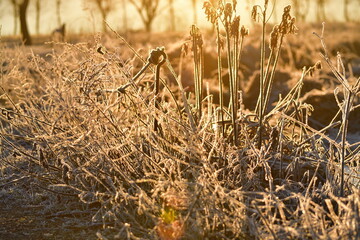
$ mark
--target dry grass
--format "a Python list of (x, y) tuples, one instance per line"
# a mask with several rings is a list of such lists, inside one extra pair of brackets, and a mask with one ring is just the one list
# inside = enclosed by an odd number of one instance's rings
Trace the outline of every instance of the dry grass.
[[(308, 118), (311, 107), (300, 99), (304, 79), (317, 68), (306, 67), (290, 92), (279, 101), (271, 111), (265, 111), (269, 95), (265, 90), (259, 114), (242, 109), (241, 96), (236, 108), (219, 107), (210, 95), (203, 96), (202, 75), (198, 77), (196, 88), (200, 96), (189, 95), (176, 75), (177, 86), (172, 86), (163, 79), (160, 94), (154, 95), (154, 64), (135, 80), (131, 78), (139, 71), (133, 66), (137, 62), (147, 62), (147, 53), (143, 53), (143, 59), (125, 44), (118, 48), (96, 36), (94, 44), (59, 44), (47, 59), (32, 53), (26, 53), (22, 47), (14, 49), (1, 47), (1, 99), (2, 103), (1, 128), (1, 165), (14, 167), (22, 176), (27, 176), (36, 184), (46, 189), (50, 195), (68, 195), (80, 200), (84, 206), (96, 208), (92, 221), (111, 227), (119, 239), (340, 239), (355, 239), (360, 237), (360, 191), (353, 172), (358, 171), (359, 158), (358, 143), (350, 145), (346, 141), (346, 120), (358, 93), (358, 84), (344, 95), (352, 99), (339, 104), (344, 118), (339, 122), (330, 123), (331, 127), (342, 124), (343, 141), (339, 143), (328, 136), (326, 130), (316, 130), (309, 126)], [(172, 72), (171, 62), (167, 61), (161, 68), (160, 76), (164, 77), (163, 71)], [(341, 168), (339, 158), (346, 165), (344, 183), (340, 184)], [(201, 74), (202, 62), (197, 58), (197, 74)], [(228, 127), (219, 128), (219, 119)], [(265, 81), (262, 89), (272, 89)], [(328, 62), (335, 72), (340, 69)], [(219, 118), (219, 111), (224, 112), (224, 119)], [(342, 78), (347, 78), (347, 74), (341, 72)], [(236, 93), (232, 92), (233, 99), (237, 99)], [(24, 167), (19, 163), (29, 163)]]

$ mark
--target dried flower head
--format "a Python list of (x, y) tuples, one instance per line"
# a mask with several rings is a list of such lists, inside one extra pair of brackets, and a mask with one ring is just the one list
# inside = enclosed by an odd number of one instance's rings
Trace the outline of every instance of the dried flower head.
[(249, 29), (244, 27), (243, 25), (241, 28), (241, 34), (240, 32), (241, 36), (241, 37), (245, 37), (245, 36), (249, 35)]
[(233, 0), (232, 2), (233, 6), (233, 9), (236, 10), (237, 2), (237, 0)]
[(240, 23), (240, 16), (236, 16), (238, 17), (235, 17), (231, 25), (230, 34), (233, 36), (237, 36), (239, 35)]
[(252, 20), (256, 22), (258, 18), (258, 10), (257, 6), (253, 6), (251, 14), (251, 18), (254, 19)]
[(295, 25), (296, 18), (294, 16), (291, 20), (291, 22), (289, 28), (289, 33), (291, 34), (295, 34), (298, 29), (297, 28)]
[(278, 45), (279, 33), (279, 25), (275, 25), (273, 28), (273, 29), (270, 35), (270, 48), (271, 50), (275, 50), (276, 49)]
[(225, 23), (229, 23), (231, 21), (233, 10), (232, 4), (230, 3), (226, 3), (224, 13), (224, 19)]
[(205, 9), (205, 13), (207, 20), (211, 22), (213, 24), (215, 24), (217, 19), (218, 19), (218, 16), (217, 11), (209, 1), (205, 1), (203, 5), (203, 9)]
[(151, 50), (148, 58), (147, 61), (155, 65), (159, 64), (160, 60), (161, 62), (161, 57), (164, 57), (165, 52), (163, 51), (165, 50), (164, 47), (158, 47), (155, 49)]
[(292, 34), (296, 33), (297, 27), (296, 29), (295, 22), (295, 18), (290, 15), (291, 6), (289, 5), (284, 8), (284, 9), (282, 17), (282, 20), (279, 27), (279, 32), (284, 35), (287, 34)]
[(217, 13), (218, 11), (218, 16), (221, 16), (223, 13), (225, 8), (224, 3), (223, 1), (219, 0), (216, 7)]
[(185, 57), (187, 55), (189, 50), (189, 46), (188, 43), (185, 42), (182, 46), (181, 50)]

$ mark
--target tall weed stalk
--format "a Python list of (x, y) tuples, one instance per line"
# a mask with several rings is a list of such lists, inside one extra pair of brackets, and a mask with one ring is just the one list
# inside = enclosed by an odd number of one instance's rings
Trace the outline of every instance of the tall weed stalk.
[[(347, 153), (346, 146), (347, 135), (349, 120), (349, 113), (355, 109), (354, 102), (355, 98), (360, 92), (360, 76), (352, 86), (347, 78), (345, 68), (339, 53), (338, 52), (336, 68), (335, 65), (330, 59), (324, 37), (325, 23), (323, 25), (321, 35), (314, 33), (320, 40), (324, 51), (321, 55), (342, 87), (340, 91), (338, 87), (334, 91), (334, 95), (341, 112), (342, 116), (341, 117), (342, 121), (341, 130), (341, 159), (340, 157), (341, 164), (340, 195), (344, 197), (344, 188), (345, 182), (344, 178), (345, 172), (345, 161)], [(339, 92), (342, 91), (343, 101), (339, 101)]]
[[(254, 21), (261, 20), (262, 28), (261, 46), (260, 73), (259, 95), (256, 107), (256, 112), (259, 118), (258, 143), (259, 149), (262, 145), (262, 137), (264, 116), (265, 116), (267, 109), (274, 79), (277, 66), (284, 38), (286, 34), (295, 33), (296, 29), (295, 25), (295, 18), (290, 16), (291, 5), (285, 7), (283, 13), (281, 22), (279, 25), (275, 25), (270, 35), (270, 42), (269, 46), (270, 50), (270, 55), (269, 55), (267, 64), (265, 69), (266, 53), (266, 26), (268, 21), (267, 16), (268, 2), (269, 1), (265, 0), (263, 8), (259, 5), (254, 5), (252, 12), (252, 17)], [(271, 72), (269, 77), (269, 71)]]
[(196, 104), (197, 117), (198, 121), (200, 121), (202, 116), (202, 111), (203, 89), (203, 76), (204, 72), (203, 61), (203, 42), (202, 35), (200, 32), (199, 28), (198, 28), (194, 25), (193, 24), (191, 30), (190, 34), (192, 38), (193, 51), (194, 57), (194, 76)]
[(214, 25), (216, 32), (218, 59), (218, 72), (220, 103), (220, 121), (222, 128), (222, 134), (225, 135), (225, 128), (223, 92), (221, 51), (225, 44), (222, 40), (222, 36), (220, 32), (220, 24), (222, 25), (225, 31), (226, 51), (227, 63), (229, 79), (230, 93), (230, 101), (229, 105), (231, 122), (233, 134), (233, 139), (232, 141), (235, 146), (239, 144), (238, 138), (239, 136), (239, 125), (237, 121), (238, 116), (237, 115), (239, 108), (239, 94), (240, 86), (238, 72), (243, 41), (245, 36), (249, 34), (245, 27), (240, 28), (240, 17), (236, 11), (237, 1), (233, 1), (232, 3), (225, 3), (225, 1), (219, 1), (218, 6), (214, 7), (209, 1), (205, 1), (204, 4), (205, 14), (207, 15), (207, 19)]

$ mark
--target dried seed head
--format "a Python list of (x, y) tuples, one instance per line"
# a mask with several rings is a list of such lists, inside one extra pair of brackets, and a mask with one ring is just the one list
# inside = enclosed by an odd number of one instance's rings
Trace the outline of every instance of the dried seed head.
[(184, 43), (182, 46), (182, 50), (181, 50), (185, 57), (187, 55), (189, 50), (189, 46), (188, 43)]
[(248, 29), (243, 26), (241, 28), (241, 37), (245, 37), (245, 36), (249, 35), (249, 29)]
[(291, 22), (289, 28), (289, 33), (291, 34), (295, 34), (297, 30), (297, 27), (295, 25), (296, 18), (294, 16), (291, 20)]
[(209, 9), (213, 7), (211, 2), (207, 1), (204, 1), (203, 8), (203, 10), (204, 8), (206, 13), (207, 9)]
[(284, 35), (287, 34), (291, 33), (292, 34), (296, 33), (297, 27), (296, 29), (295, 22), (295, 18), (290, 15), (291, 6), (289, 5), (284, 8), (284, 9), (282, 17), (282, 20), (279, 27), (279, 32)]
[(157, 48), (150, 51), (147, 61), (152, 64), (156, 65), (160, 63), (166, 56), (165, 51), (164, 53), (165, 49), (164, 47), (157, 47)]
[(218, 12), (218, 16), (221, 16), (223, 13), (225, 8), (224, 3), (222, 0), (219, 0), (218, 3), (217, 10)]
[(203, 9), (205, 9), (205, 14), (207, 18), (207, 20), (211, 22), (213, 24), (215, 24), (217, 19), (218, 19), (218, 15), (216, 10), (211, 3), (212, 2), (206, 1), (205, 1), (203, 5)]
[(258, 14), (257, 10), (258, 12), (258, 10), (257, 6), (253, 6), (251, 14), (251, 18), (256, 22), (257, 20)]
[(226, 3), (224, 13), (224, 20), (226, 23), (230, 22), (231, 18), (232, 18), (233, 8), (231, 3)]
[(236, 10), (237, 2), (237, 0), (233, 0), (232, 2), (233, 6), (233, 9)]
[(235, 17), (231, 25), (230, 35), (231, 34), (233, 36), (237, 36), (239, 35), (240, 23), (240, 16), (236, 16), (238, 17)]
[(276, 49), (278, 45), (279, 33), (279, 26), (277, 25), (276, 24), (273, 28), (273, 29), (270, 35), (270, 48), (271, 50), (275, 50)]

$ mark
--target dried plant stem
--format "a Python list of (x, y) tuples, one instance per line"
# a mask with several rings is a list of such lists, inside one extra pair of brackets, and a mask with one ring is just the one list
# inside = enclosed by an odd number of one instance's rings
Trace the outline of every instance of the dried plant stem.
[(266, 18), (267, 4), (264, 4), (264, 9), (262, 13), (262, 30), (261, 45), (261, 49), (260, 70), (260, 89), (259, 96), (260, 102), (258, 112), (259, 122), (258, 137), (259, 135), (258, 144), (258, 148), (260, 149), (262, 145), (262, 140), (263, 122), (263, 118), (264, 100), (265, 102), (264, 93), (264, 83), (265, 79), (264, 78), (265, 74), (264, 71), (266, 54), (265, 47), (265, 43), (266, 23)]
[[(187, 113), (191, 128), (193, 132), (196, 132), (196, 126), (195, 122), (194, 117), (190, 109), (190, 105), (188, 102), (184, 88), (182, 84), (181, 77), (182, 77), (181, 72), (181, 70), (179, 76), (176, 75), (175, 71), (172, 66), (169, 60), (167, 58), (167, 64), (168, 68), (172, 74), (176, 81), (178, 85), (181, 92), (181, 97), (184, 104), (185, 112)], [(182, 69), (183, 57), (184, 53), (181, 53), (179, 68)]]
[[(267, 77), (267, 72), (266, 70), (265, 78), (265, 90), (266, 88), (265, 95), (264, 106), (263, 111), (263, 115), (267, 114), (266, 113), (267, 107), (269, 103), (270, 96), (273, 84), (275, 73), (281, 50), (281, 48), (283, 41), (284, 35), (282, 34), (280, 38), (280, 42), (277, 51), (274, 61), (270, 77), (269, 79), (266, 79)], [(269, 62), (271, 60), (270, 56), (269, 58)], [(269, 55), (272, 56), (272, 54)], [(270, 63), (269, 64), (270, 66)]]
[(353, 108), (355, 97), (359, 92), (360, 86), (360, 78), (358, 78), (355, 84), (351, 86), (346, 78), (345, 73), (340, 73), (340, 67), (344, 69), (342, 60), (340, 55), (338, 55), (338, 70), (331, 61), (329, 57), (327, 48), (325, 43), (324, 36), (325, 23), (323, 23), (321, 35), (314, 33), (320, 40), (324, 51), (324, 55), (323, 53), (322, 56), (333, 73), (338, 81), (340, 82), (343, 88), (343, 92), (344, 98), (343, 103), (340, 104), (337, 98), (337, 93), (335, 90), (335, 96), (342, 114), (341, 139), (341, 169), (340, 192), (340, 196), (344, 197), (344, 187), (345, 183), (344, 179), (345, 169), (346, 148), (346, 144), (348, 125), (348, 121), (349, 115)]
[(237, 116), (237, 106), (235, 94), (236, 89), (235, 88), (235, 78), (234, 74), (235, 70), (234, 65), (234, 61), (232, 57), (231, 44), (230, 28), (229, 24), (225, 24), (226, 31), (227, 51), (228, 68), (229, 74), (230, 95), (231, 114), (231, 118), (233, 130), (234, 137), (233, 138), (233, 142), (236, 146), (238, 143), (238, 130), (236, 122)]
[[(159, 96), (158, 96), (160, 88), (160, 80), (159, 82), (160, 74), (160, 70), (162, 65), (165, 61), (165, 59), (163, 59), (162, 63), (157, 64), (156, 66), (155, 77), (155, 86), (154, 84), (155, 91), (154, 95), (155, 94), (154, 98), (155, 106), (156, 109), (160, 109)], [(159, 127), (158, 121), (155, 112), (154, 121), (154, 131), (157, 132)]]
[(258, 215), (259, 214), (265, 225), (275, 240), (279, 239), (277, 238), (275, 233), (272, 228), (271, 228), (269, 223), (268, 221), (261, 212), (257, 205), (256, 204), (255, 202), (254, 206), (257, 211)]
[[(127, 40), (118, 33), (106, 22), (107, 27), (115, 34), (117, 38), (121, 40), (135, 55), (135, 56), (145, 64), (148, 64), (148, 62), (144, 60), (141, 56), (127, 41)], [(165, 87), (168, 91), (172, 98), (176, 106), (179, 113), (179, 114), (181, 113), (181, 109), (178, 103), (174, 94), (164, 80), (160, 76), (160, 80), (161, 82)], [(150, 69), (153, 73), (154, 71), (154, 69), (150, 67)]]
[(346, 147), (346, 143), (348, 126), (349, 120), (348, 120), (351, 109), (352, 97), (352, 92), (350, 91), (345, 90), (345, 99), (343, 104), (342, 115), (342, 129), (341, 150), (341, 182), (340, 184), (341, 188), (340, 192), (340, 196), (344, 197), (344, 173), (345, 169)]
[[(245, 36), (243, 35), (241, 35), (240, 45), (239, 49), (237, 62), (240, 63), (241, 59), (241, 55), (243, 47), (244, 40)], [(238, 91), (241, 91), (242, 90), (241, 81), (240, 83), (240, 79), (239, 77), (237, 82), (238, 86)], [(237, 72), (239, 69), (239, 67), (237, 67)], [(238, 92), (237, 95), (238, 97)], [(238, 99), (239, 101), (239, 98)]]
[(196, 105), (197, 115), (198, 121), (200, 121), (202, 114), (203, 84), (203, 54), (202, 41), (202, 37), (199, 29), (194, 25), (192, 25), (192, 29), (191, 32), (193, 44), (194, 64), (194, 74)]
[(222, 137), (225, 137), (225, 132), (224, 113), (224, 108), (223, 110), (224, 104), (223, 86), (222, 71), (222, 61), (221, 57), (222, 53), (221, 48), (221, 43), (220, 34), (219, 23), (217, 19), (216, 23), (217, 43), (217, 51), (218, 69), (218, 73), (219, 87), (219, 91), (220, 111), (220, 119), (222, 127)]

